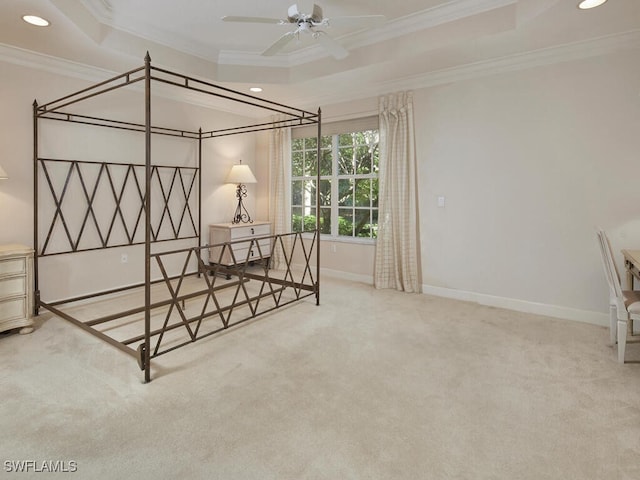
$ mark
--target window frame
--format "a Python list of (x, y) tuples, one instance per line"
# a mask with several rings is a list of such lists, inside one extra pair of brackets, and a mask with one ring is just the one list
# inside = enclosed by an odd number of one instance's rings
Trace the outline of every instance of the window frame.
[[(292, 137), (290, 171), (290, 180), (291, 184), (289, 204), (290, 228), (294, 231), (293, 223), (294, 208), (302, 208), (302, 228), (304, 236), (304, 226), (305, 208), (310, 208), (317, 219), (321, 218), (321, 208), (331, 208), (331, 233), (322, 233), (322, 226), (318, 223), (321, 238), (332, 241), (359, 244), (375, 244), (377, 236), (362, 237), (351, 235), (339, 235), (339, 228), (340, 210), (347, 208), (352, 211), (355, 219), (355, 214), (359, 209), (369, 212), (369, 220), (377, 219), (376, 228), (379, 223), (379, 201), (374, 202), (370, 194), (369, 206), (364, 207), (355, 205), (355, 188), (357, 180), (377, 180), (379, 189), (379, 162), (375, 168), (372, 161), (371, 173), (359, 174), (355, 172), (348, 174), (339, 174), (339, 152), (340, 148), (339, 139), (340, 135), (371, 131), (376, 131), (378, 135), (377, 145), (379, 145), (379, 131), (378, 120), (377, 116), (346, 122), (338, 122), (327, 127), (323, 124), (323, 130), (330, 130), (319, 138), (315, 135), (303, 131)], [(302, 152), (316, 152), (317, 157), (316, 161), (317, 169), (316, 174), (305, 176), (305, 165), (302, 166), (302, 176), (298, 175), (294, 176), (294, 141), (308, 139), (309, 138), (317, 139), (318, 143), (314, 149), (308, 149), (303, 146)], [(304, 206), (304, 198), (301, 199), (302, 205), (293, 205), (293, 198), (294, 194), (293, 183), (297, 181), (310, 181), (316, 181), (315, 205)], [(340, 180), (353, 180), (354, 198), (351, 206), (338, 205)], [(320, 165), (324, 149), (323, 140), (327, 137), (331, 137), (331, 175), (320, 175)], [(323, 180), (329, 180), (331, 184), (330, 196), (331, 202), (329, 207), (323, 207), (320, 203), (320, 185)], [(304, 192), (304, 182), (301, 190)]]

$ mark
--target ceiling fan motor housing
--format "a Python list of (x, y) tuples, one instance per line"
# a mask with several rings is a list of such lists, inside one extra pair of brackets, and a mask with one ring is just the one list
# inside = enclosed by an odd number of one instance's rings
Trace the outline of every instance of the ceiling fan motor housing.
[(323, 18), (323, 13), (321, 7), (315, 4), (313, 6), (313, 12), (310, 16), (303, 14), (300, 12), (297, 4), (294, 4), (289, 7), (288, 12), (288, 21), (291, 23), (298, 24), (304, 22), (309, 22), (318, 23), (322, 22)]

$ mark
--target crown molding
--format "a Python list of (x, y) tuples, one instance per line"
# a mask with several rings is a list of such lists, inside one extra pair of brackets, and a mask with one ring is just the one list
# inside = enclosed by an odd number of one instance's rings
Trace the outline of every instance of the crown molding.
[(414, 90), (506, 73), (600, 56), (621, 51), (640, 48), (640, 28), (629, 31), (572, 43), (489, 59), (458, 66), (375, 83), (366, 88), (361, 86), (356, 90), (338, 94), (300, 98), (292, 98), (289, 100), (302, 108), (320, 104), (335, 104), (352, 100), (364, 99), (402, 90)]
[[(24, 67), (82, 80), (92, 83), (98, 83), (116, 76), (122, 73), (76, 62), (0, 43), (0, 61)], [(237, 105), (231, 105), (227, 102), (221, 101), (216, 97), (201, 94), (192, 91), (161, 84), (156, 84), (153, 89), (153, 94), (163, 98), (187, 103), (193, 105), (239, 115), (252, 116), (259, 116), (250, 112), (239, 112)], [(138, 83), (122, 88), (141, 91), (143, 87)], [(155, 64), (170, 71), (172, 68)]]
[(453, 0), (447, 3), (426, 9), (385, 23), (379, 27), (359, 35), (347, 35), (341, 38), (347, 43), (350, 48), (357, 48), (384, 41), (431, 28), (468, 17), (473, 16), (510, 5), (516, 4), (519, 0)]
[(631, 31), (530, 51), (467, 64), (459, 66), (393, 80), (379, 85), (385, 85), (389, 88), (400, 89), (422, 88), (481, 77), (567, 62), (604, 55), (627, 49), (640, 48), (640, 28)]
[[(356, 89), (341, 91), (337, 94), (299, 98), (289, 97), (288, 103), (304, 108), (321, 104), (333, 104), (351, 100), (367, 98), (399, 90), (412, 90), (488, 76), (604, 55), (630, 49), (640, 49), (640, 28), (629, 31), (577, 42), (494, 58), (458, 66), (375, 83), (368, 87), (358, 85)], [(0, 61), (92, 82), (99, 82), (112, 77), (120, 73), (4, 44), (0, 44)], [(196, 105), (224, 110), (220, 105), (202, 101), (202, 96), (189, 93), (177, 93), (173, 92), (155, 90), (159, 95)]]
[(40, 70), (60, 75), (84, 80), (94, 82), (98, 82), (117, 75), (115, 72), (98, 67), (44, 54), (14, 46), (0, 43), (0, 61), (33, 69)]

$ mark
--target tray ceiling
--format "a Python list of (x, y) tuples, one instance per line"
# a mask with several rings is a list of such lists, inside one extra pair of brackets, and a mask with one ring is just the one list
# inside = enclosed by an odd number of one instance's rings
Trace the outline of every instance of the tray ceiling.
[[(317, 0), (327, 18), (357, 15), (385, 15), (386, 22), (364, 30), (356, 25), (326, 29), (327, 33), (350, 52), (344, 60), (336, 60), (308, 37), (292, 43), (271, 58), (259, 54), (292, 27), (288, 25), (231, 23), (220, 20), (225, 15), (285, 18), (293, 0), (187, 0), (3, 0), (0, 4), (0, 42), (6, 48), (15, 48), (82, 65), (115, 72), (141, 64), (144, 54), (149, 51), (155, 64), (177, 69), (185, 73), (241, 88), (259, 83), (271, 99), (315, 104), (375, 95), (400, 88), (416, 88), (475, 74), (484, 74), (589, 56), (616, 49), (640, 47), (640, 3), (636, 0), (611, 0), (601, 7), (588, 11), (578, 10), (576, 0), (404, 0), (400, 2), (377, 0)], [(27, 13), (40, 15), (51, 20), (51, 27), (38, 29), (21, 22), (20, 17)], [(299, 10), (310, 12), (314, 2), (298, 1)]]

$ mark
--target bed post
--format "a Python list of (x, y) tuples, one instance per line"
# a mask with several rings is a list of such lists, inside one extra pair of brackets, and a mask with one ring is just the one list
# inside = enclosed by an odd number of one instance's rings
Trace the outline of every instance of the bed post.
[(316, 272), (316, 285), (315, 289), (316, 299), (316, 305), (320, 305), (320, 221), (321, 207), (320, 209), (321, 174), (320, 170), (321, 158), (321, 108), (318, 108), (317, 129), (317, 169), (316, 202)]
[(33, 107), (33, 192), (33, 241), (34, 257), (33, 264), (34, 282), (33, 286), (34, 290), (34, 302), (32, 306), (34, 315), (39, 315), (40, 299), (38, 269), (38, 195), (38, 133), (38, 103), (34, 98)]
[[(199, 131), (198, 142), (198, 248), (199, 246), (198, 253), (202, 261), (202, 249), (199, 247), (202, 247), (202, 226), (201, 219), (202, 209), (201, 205), (202, 191), (202, 129), (200, 126)], [(207, 273), (198, 271), (198, 275), (200, 278), (201, 273)]]
[(151, 250), (150, 246), (151, 242), (151, 79), (150, 56), (148, 52), (145, 57), (145, 335), (143, 351), (141, 353), (143, 359), (144, 375), (144, 379), (145, 383), (150, 382), (150, 317), (151, 295)]

